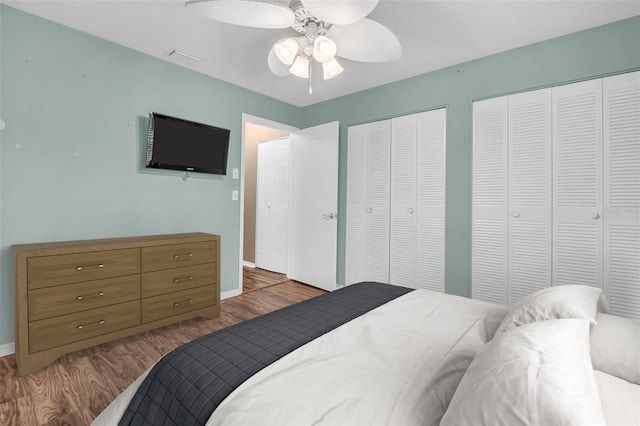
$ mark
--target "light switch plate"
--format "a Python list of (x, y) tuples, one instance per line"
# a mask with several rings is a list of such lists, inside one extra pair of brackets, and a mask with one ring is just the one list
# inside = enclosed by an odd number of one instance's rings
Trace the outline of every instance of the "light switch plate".
[(237, 168), (233, 168), (232, 171), (232, 178), (235, 179), (239, 179), (239, 169)]
[(232, 200), (236, 201), (238, 200), (238, 196), (239, 196), (238, 190), (233, 190), (232, 193)]

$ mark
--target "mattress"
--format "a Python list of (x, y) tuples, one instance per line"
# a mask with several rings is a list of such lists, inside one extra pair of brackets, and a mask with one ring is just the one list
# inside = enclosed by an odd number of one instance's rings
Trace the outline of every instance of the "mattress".
[[(389, 423), (436, 425), (444, 413), (457, 385), (477, 351), (492, 337), (506, 312), (506, 308), (465, 298), (423, 290), (415, 290), (369, 311), (306, 344), (264, 368), (243, 383), (224, 400), (213, 413), (206, 424), (278, 424), (345, 423), (356, 424)], [(110, 425), (117, 424), (145, 378), (143, 374), (94, 420), (94, 425)]]

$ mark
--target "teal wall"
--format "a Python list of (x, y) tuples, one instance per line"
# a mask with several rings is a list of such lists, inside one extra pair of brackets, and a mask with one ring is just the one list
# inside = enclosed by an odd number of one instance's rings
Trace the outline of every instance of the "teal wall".
[(304, 108), (302, 126), (306, 127), (334, 120), (340, 120), (340, 150), (338, 268), (338, 281), (344, 283), (344, 248), (345, 242), (347, 129), (349, 125), (373, 121), (444, 106), (448, 107), (446, 181), (446, 293), (470, 296), (470, 229), (471, 211), (472, 101), (501, 95), (637, 69), (640, 65), (640, 16), (630, 19), (498, 54)]
[[(237, 290), (239, 277), (239, 202), (231, 200), (232, 189), (240, 189), (239, 181), (231, 178), (231, 169), (240, 166), (242, 112), (295, 126), (299, 125), (301, 109), (100, 39), (4, 6), (0, 5), (0, 117), (7, 123), (0, 136), (0, 345), (14, 341), (14, 289), (12, 244), (200, 231), (220, 234), (222, 241), (221, 290)], [(227, 177), (193, 174), (184, 182), (180, 172), (148, 172), (143, 167), (143, 152), (146, 136), (147, 114), (151, 110), (231, 129), (231, 142)]]
[(449, 293), (468, 295), (470, 262), (471, 100), (626, 71), (640, 67), (640, 17), (500, 54), (304, 108), (298, 108), (117, 45), (0, 5), (0, 116), (7, 124), (0, 134), (0, 345), (13, 341), (14, 292), (12, 244), (22, 243), (196, 231), (216, 233), (222, 236), (222, 291), (237, 289), (239, 256), (239, 203), (231, 200), (231, 190), (239, 189), (239, 181), (226, 177), (195, 175), (183, 182), (178, 172), (148, 172), (142, 167), (147, 113), (152, 110), (232, 129), (229, 169), (240, 166), (242, 112), (298, 127), (306, 127), (334, 120), (341, 121), (339, 270), (338, 279), (343, 282), (344, 268), (346, 160), (346, 126), (439, 107), (448, 106), (447, 171), (446, 288)]

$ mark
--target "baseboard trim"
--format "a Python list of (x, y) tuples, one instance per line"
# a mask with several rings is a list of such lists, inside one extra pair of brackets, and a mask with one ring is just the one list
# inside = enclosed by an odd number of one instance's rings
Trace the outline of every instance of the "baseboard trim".
[(9, 355), (13, 355), (15, 352), (15, 344), (16, 343), (13, 342), (9, 343), (0, 345), (0, 357), (8, 356)]
[(236, 289), (234, 290), (226, 291), (221, 293), (221, 300), (222, 300), (238, 296), (242, 294), (242, 290), (238, 289)]
[(256, 267), (255, 263), (249, 262), (247, 261), (243, 261), (243, 266), (244, 266), (255, 269)]

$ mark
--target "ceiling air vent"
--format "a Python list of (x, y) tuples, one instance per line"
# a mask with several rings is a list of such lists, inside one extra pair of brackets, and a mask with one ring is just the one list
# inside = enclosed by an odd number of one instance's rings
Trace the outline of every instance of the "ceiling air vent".
[(199, 64), (203, 60), (198, 57), (177, 49), (171, 48), (166, 52), (166, 56), (181, 62), (194, 66)]

